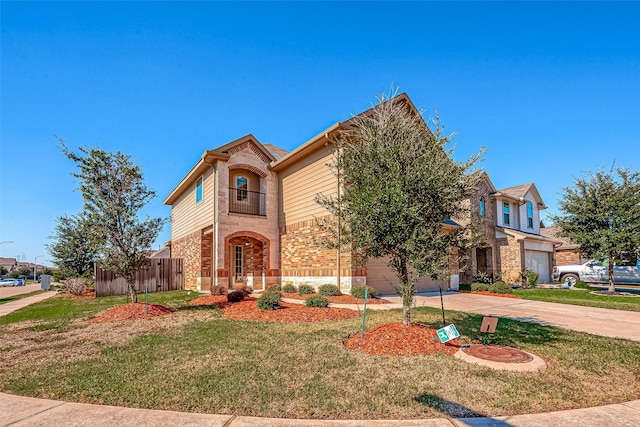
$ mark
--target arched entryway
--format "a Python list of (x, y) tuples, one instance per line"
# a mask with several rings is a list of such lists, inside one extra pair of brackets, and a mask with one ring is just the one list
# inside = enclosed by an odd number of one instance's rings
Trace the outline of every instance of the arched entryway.
[(269, 255), (270, 245), (269, 239), (257, 233), (249, 231), (231, 233), (225, 240), (225, 265), (228, 272), (228, 289), (234, 289), (249, 286), (256, 290), (264, 290), (266, 286), (267, 271), (269, 264)]

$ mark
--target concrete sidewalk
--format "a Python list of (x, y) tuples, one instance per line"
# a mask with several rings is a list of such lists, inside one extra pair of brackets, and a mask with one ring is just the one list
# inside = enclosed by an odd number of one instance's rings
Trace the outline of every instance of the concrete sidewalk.
[(591, 408), (536, 414), (489, 418), (476, 418), (454, 419), (443, 418), (412, 420), (304, 420), (189, 413), (116, 407), (112, 406), (84, 404), (32, 398), (0, 393), (0, 426), (30, 427), (47, 426), (53, 427), (90, 426), (94, 427), (175, 426), (268, 427), (282, 426), (321, 427), (350, 427), (361, 426), (380, 427), (384, 426), (407, 427), (427, 426), (438, 427), (462, 427), (466, 426), (481, 427), (495, 426), (532, 427), (551, 426), (580, 427), (588, 426), (609, 427), (617, 426), (640, 427), (640, 400), (624, 403)]
[(14, 301), (3, 304), (0, 304), (0, 316), (3, 316), (24, 307), (37, 302), (56, 296), (59, 293), (52, 291), (46, 291), (46, 292)]

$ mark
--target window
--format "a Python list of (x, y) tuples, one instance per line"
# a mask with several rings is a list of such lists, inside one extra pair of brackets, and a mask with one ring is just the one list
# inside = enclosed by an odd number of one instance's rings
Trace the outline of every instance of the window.
[(201, 176), (196, 182), (196, 203), (200, 202), (203, 198), (203, 179)]
[(236, 245), (235, 248), (235, 280), (238, 281), (242, 281), (243, 279), (243, 275), (242, 254), (243, 250), (242, 249), (242, 245)]
[(531, 202), (527, 202), (527, 224), (528, 228), (533, 228), (533, 209), (532, 204)]
[(246, 177), (242, 176), (238, 176), (237, 178), (236, 176), (236, 200), (239, 201), (246, 201), (248, 197), (248, 180)]
[(504, 225), (509, 225), (510, 223), (510, 207), (508, 203), (503, 203), (503, 221)]
[(479, 215), (481, 216), (485, 216), (485, 202), (484, 198), (480, 198), (479, 203)]

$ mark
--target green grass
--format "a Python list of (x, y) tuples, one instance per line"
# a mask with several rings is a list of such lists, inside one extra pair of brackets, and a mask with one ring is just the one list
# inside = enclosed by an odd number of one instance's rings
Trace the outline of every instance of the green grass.
[[(192, 308), (184, 302), (195, 296), (181, 292), (151, 294), (150, 302), (171, 305), (178, 310), (169, 316), (110, 324), (97, 324), (71, 320), (89, 316), (109, 306), (125, 302), (124, 297), (74, 301), (57, 298), (36, 304), (21, 315), (30, 322), (23, 323), (15, 317), (0, 327), (0, 361), (5, 368), (0, 379), (0, 391), (54, 399), (134, 407), (198, 412), (294, 418), (399, 419), (451, 416), (495, 416), (566, 409), (627, 401), (640, 396), (640, 343), (588, 335), (530, 323), (501, 319), (491, 341), (539, 354), (550, 365), (546, 371), (527, 373), (496, 371), (442, 355), (407, 357), (370, 356), (345, 349), (341, 339), (359, 331), (362, 318), (307, 324), (292, 324), (234, 321), (221, 318), (217, 309), (209, 307)], [(481, 316), (446, 311), (446, 323), (454, 323), (465, 341), (481, 342)], [(423, 307), (412, 310), (412, 320), (437, 328), (442, 327), (441, 311)], [(401, 320), (401, 310), (367, 312), (367, 327)], [(45, 329), (61, 315), (68, 318), (64, 328)], [(17, 361), (22, 357), (38, 361), (38, 370), (27, 360)]]
[(531, 289), (527, 290), (514, 290), (513, 293), (521, 298), (532, 300), (567, 304), (611, 309), (631, 311), (640, 311), (640, 297), (627, 297), (613, 296), (595, 295), (591, 294), (589, 290), (553, 289)]
[(37, 290), (39, 291), (35, 291), (28, 293), (10, 296), (8, 297), (0, 298), (0, 304), (4, 304), (10, 302), (15, 301), (31, 296), (39, 294), (45, 291), (42, 290)]

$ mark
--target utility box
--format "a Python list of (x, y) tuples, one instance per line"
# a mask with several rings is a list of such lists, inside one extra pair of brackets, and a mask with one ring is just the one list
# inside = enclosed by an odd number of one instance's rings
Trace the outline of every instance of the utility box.
[(455, 291), (459, 290), (459, 275), (455, 274), (456, 275), (452, 275), (450, 279), (450, 290)]
[(41, 289), (46, 290), (48, 290), (51, 284), (52, 275), (41, 275), (40, 278)]

